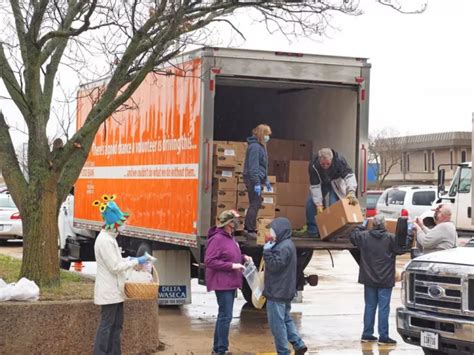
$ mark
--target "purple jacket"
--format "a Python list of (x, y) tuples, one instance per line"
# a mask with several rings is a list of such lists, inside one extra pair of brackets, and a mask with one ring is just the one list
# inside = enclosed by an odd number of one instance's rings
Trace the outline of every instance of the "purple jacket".
[(205, 263), (206, 269), (205, 274), (207, 289), (208, 291), (219, 290), (232, 290), (242, 287), (243, 277), (241, 270), (232, 270), (232, 263), (243, 263), (244, 259), (239, 246), (232, 235), (230, 235), (222, 229), (217, 227), (212, 227), (208, 233), (208, 240), (205, 255)]

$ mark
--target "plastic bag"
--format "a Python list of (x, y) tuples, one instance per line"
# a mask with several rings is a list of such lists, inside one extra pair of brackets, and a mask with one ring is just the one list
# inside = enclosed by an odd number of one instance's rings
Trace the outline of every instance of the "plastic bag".
[(127, 277), (127, 281), (129, 282), (138, 283), (149, 283), (153, 282), (153, 279), (152, 274), (144, 270), (137, 270), (133, 269), (128, 273)]
[(253, 261), (249, 261), (245, 263), (245, 269), (243, 272), (244, 277), (246, 278), (247, 282), (250, 287), (252, 291), (253, 296), (257, 299), (261, 297), (263, 293), (263, 289), (264, 285), (263, 280)]
[(0, 285), (0, 301), (9, 301), (7, 300), (16, 301), (36, 301), (39, 299), (39, 295), (40, 291), (39, 288), (34, 281), (29, 280), (26, 278), (22, 278), (16, 283), (6, 284), (2, 279)]

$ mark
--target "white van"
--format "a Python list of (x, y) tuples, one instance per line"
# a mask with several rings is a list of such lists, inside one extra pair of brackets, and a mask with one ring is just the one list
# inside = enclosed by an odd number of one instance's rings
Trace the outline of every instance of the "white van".
[(406, 216), (412, 218), (419, 216), (426, 211), (431, 209), (433, 202), (436, 200), (437, 192), (436, 186), (425, 185), (409, 186), (396, 186), (389, 188), (382, 194), (377, 203), (376, 209), (378, 214), (381, 214), (387, 218), (397, 218), (401, 216)]

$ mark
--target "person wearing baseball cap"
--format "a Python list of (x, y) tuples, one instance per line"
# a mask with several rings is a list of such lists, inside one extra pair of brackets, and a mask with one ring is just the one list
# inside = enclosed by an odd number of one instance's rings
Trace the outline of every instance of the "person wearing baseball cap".
[(97, 269), (94, 292), (94, 303), (101, 306), (101, 319), (97, 330), (93, 352), (94, 355), (105, 354), (120, 354), (121, 332), (124, 318), (123, 309), (125, 294), (124, 290), (126, 274), (127, 270), (131, 269), (137, 265), (146, 263), (149, 259), (149, 255), (136, 258), (122, 258), (121, 251), (117, 243), (116, 238), (122, 229), (129, 215), (121, 210), (115, 201), (116, 195), (102, 195), (102, 201), (98, 200), (93, 202), (93, 206), (98, 207), (102, 218), (104, 222), (103, 228), (97, 237), (94, 247)]
[(234, 300), (237, 289), (242, 288), (244, 264), (250, 257), (242, 254), (239, 246), (235, 239), (234, 234), (240, 222), (240, 215), (234, 210), (226, 210), (219, 215), (217, 225), (209, 230), (205, 255), (205, 274), (207, 290), (215, 292), (219, 309), (215, 329), (212, 354), (223, 354), (228, 351), (229, 343), (228, 337), (232, 318)]

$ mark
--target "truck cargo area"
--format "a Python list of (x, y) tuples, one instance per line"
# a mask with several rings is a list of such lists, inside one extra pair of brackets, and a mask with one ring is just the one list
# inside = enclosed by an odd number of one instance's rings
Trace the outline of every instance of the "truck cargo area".
[[(329, 85), (324, 83), (312, 82), (258, 80), (234, 77), (217, 77), (217, 81), (214, 110), (214, 140), (245, 141), (254, 127), (261, 123), (265, 123), (271, 126), (273, 132), (272, 137), (283, 139), (312, 141), (314, 152), (323, 147), (330, 147), (343, 154), (350, 165), (357, 169), (358, 96), (357, 87), (346, 85)], [(278, 156), (268, 158), (278, 160)]]

